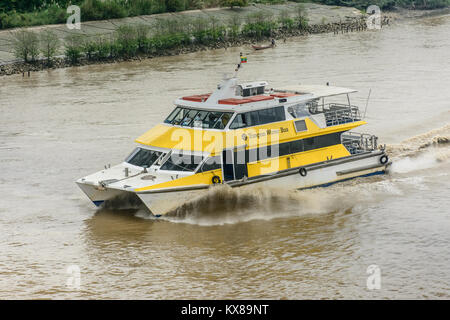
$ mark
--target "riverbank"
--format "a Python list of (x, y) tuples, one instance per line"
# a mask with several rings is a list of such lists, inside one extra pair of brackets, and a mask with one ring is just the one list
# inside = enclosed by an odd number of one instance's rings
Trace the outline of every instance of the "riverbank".
[[(280, 39), (296, 36), (304, 36), (317, 33), (331, 33), (335, 34), (367, 30), (366, 15), (360, 11), (354, 8), (319, 5), (310, 3), (302, 4), (304, 17), (294, 17), (299, 5), (292, 3), (278, 5), (260, 5), (235, 10), (219, 8), (204, 10), (196, 10), (183, 12), (176, 14), (164, 14), (138, 17), (130, 19), (123, 19), (104, 21), (94, 23), (83, 23), (80, 31), (74, 30), (69, 32), (65, 25), (29, 28), (32, 32), (39, 33), (45, 30), (51, 30), (57, 33), (62, 43), (70, 35), (80, 36), (80, 43), (88, 41), (95, 43), (99, 40), (116, 38), (117, 29), (129, 26), (134, 28), (143, 24), (152, 31), (147, 42), (147, 47), (137, 47), (129, 52), (116, 52), (115, 47), (125, 47), (120, 43), (109, 43), (105, 54), (96, 54), (95, 50), (100, 51), (98, 47), (92, 52), (80, 52), (75, 59), (70, 59), (62, 54), (68, 52), (62, 45), (59, 49), (59, 55), (53, 59), (50, 67), (45, 59), (38, 59), (34, 62), (26, 63), (13, 58), (13, 51), (11, 33), (0, 32), (0, 49), (3, 54), (3, 63), (0, 63), (0, 75), (25, 74), (41, 70), (93, 64), (112, 63), (129, 60), (139, 60), (152, 58), (158, 56), (167, 56), (211, 49), (216, 49), (249, 45), (259, 41), (264, 42), (271, 38)], [(179, 23), (180, 19), (193, 22), (193, 27), (202, 19), (204, 24), (212, 25), (211, 29), (203, 26), (201, 30), (185, 32), (186, 26), (182, 26), (183, 31), (176, 30), (171, 33), (165, 29), (164, 38), (154, 30), (161, 29), (161, 21), (166, 21), (166, 27), (177, 21), (179, 27), (187, 23)], [(387, 25), (392, 19), (390, 15), (383, 15), (382, 24)], [(9, 37), (5, 41), (1, 41), (5, 34)], [(80, 44), (80, 51), (86, 46)]]

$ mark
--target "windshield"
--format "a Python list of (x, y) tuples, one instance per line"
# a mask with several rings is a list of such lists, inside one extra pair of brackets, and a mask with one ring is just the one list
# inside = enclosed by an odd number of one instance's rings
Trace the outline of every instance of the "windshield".
[(187, 155), (179, 154), (172, 154), (161, 167), (160, 169), (162, 170), (181, 171), (194, 171), (200, 163), (202, 160), (202, 156)]
[(207, 128), (214, 129), (224, 129), (230, 120), (233, 113), (229, 112), (218, 112), (212, 111), (198, 110), (181, 107), (177, 107), (167, 118), (164, 122), (170, 124), (183, 126), (190, 127)]
[(162, 152), (156, 151), (141, 148), (137, 147), (132, 153), (125, 161), (130, 164), (142, 167), (149, 167), (161, 156)]

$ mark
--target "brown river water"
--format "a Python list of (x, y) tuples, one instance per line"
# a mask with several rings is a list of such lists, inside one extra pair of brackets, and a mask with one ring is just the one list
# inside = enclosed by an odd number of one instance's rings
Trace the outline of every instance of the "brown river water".
[[(276, 48), (253, 53), (249, 47), (203, 52), (136, 62), (63, 69), (34, 73), (29, 78), (19, 75), (0, 78), (0, 298), (53, 299), (245, 299), (349, 299), (450, 298), (450, 144), (446, 143), (450, 137), (450, 15), (403, 21), (380, 31), (333, 35), (325, 34), (287, 40)], [(388, 147), (393, 165), (388, 175), (357, 179), (329, 187), (302, 191), (254, 188), (246, 192), (218, 187), (194, 203), (186, 203), (167, 219), (151, 219), (145, 209), (123, 210), (96, 209), (73, 182), (78, 178), (123, 160), (134, 147), (134, 139), (166, 117), (176, 96), (212, 91), (225, 73), (232, 72), (240, 50), (247, 54), (248, 62), (239, 75), (246, 80), (268, 80), (272, 87), (300, 83), (329, 84), (359, 89), (353, 100), (364, 110), (369, 89), (371, 93), (366, 119), (370, 123), (359, 130), (376, 134)], [(376, 265), (379, 286), (367, 286), (370, 265)]]

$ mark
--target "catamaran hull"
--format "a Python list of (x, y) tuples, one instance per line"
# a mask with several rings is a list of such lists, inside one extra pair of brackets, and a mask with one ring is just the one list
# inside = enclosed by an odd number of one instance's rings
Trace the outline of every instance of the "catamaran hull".
[[(255, 185), (262, 186), (269, 188), (281, 188), (303, 189), (317, 187), (324, 187), (339, 182), (354, 178), (381, 174), (385, 173), (390, 163), (384, 152), (377, 151), (324, 162), (303, 167), (304, 171), (300, 168), (296, 168), (285, 170), (276, 174), (264, 176), (244, 181), (233, 181), (228, 184), (234, 188), (250, 188)], [(206, 186), (197, 186), (166, 190), (162, 190), (139, 193), (137, 195), (153, 214), (158, 216), (166, 214), (174, 210), (178, 207), (187, 202), (195, 200), (203, 196), (209, 187)]]
[(129, 192), (117, 189), (109, 188), (105, 188), (94, 185), (83, 183), (78, 181), (77, 184), (80, 188), (95, 205), (99, 207), (105, 204), (105, 202), (110, 201), (119, 197), (125, 196), (131, 192)]

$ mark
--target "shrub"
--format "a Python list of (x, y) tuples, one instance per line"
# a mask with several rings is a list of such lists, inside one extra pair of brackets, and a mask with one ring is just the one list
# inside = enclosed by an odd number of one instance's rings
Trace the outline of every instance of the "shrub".
[(247, 21), (242, 30), (242, 34), (245, 36), (259, 39), (263, 37), (270, 37), (277, 26), (276, 23), (272, 20), (272, 16), (270, 14), (266, 14), (262, 12), (256, 12), (258, 13), (251, 14), (247, 16)]
[(40, 35), (40, 51), (45, 58), (47, 58), (47, 63), (50, 67), (51, 64), (51, 60), (56, 54), (60, 45), (60, 41), (58, 37), (52, 30), (47, 29), (43, 31), (42, 31)]
[(136, 29), (131, 26), (127, 25), (122, 25), (116, 29), (115, 34), (116, 38), (116, 42), (119, 48), (119, 52), (118, 52), (121, 56), (130, 57), (136, 54), (138, 48), (137, 33)]
[(303, 4), (300, 4), (296, 7), (295, 12), (295, 19), (297, 26), (297, 28), (301, 30), (305, 30), (308, 26), (308, 19), (306, 10)]
[(129, 4), (129, 8), (128, 10), (129, 16), (145, 15), (149, 15), (152, 14), (154, 9), (156, 9), (156, 5), (154, 4), (154, 0), (131, 0), (127, 3)]
[(185, 2), (184, 0), (166, 0), (166, 8), (168, 12), (173, 12), (182, 11), (186, 9)]
[(13, 35), (13, 48), (15, 57), (21, 59), (25, 62), (33, 61), (35, 61), (39, 54), (39, 40), (37, 34), (31, 31), (23, 30), (18, 30)]
[(232, 7), (230, 8), (237, 7), (244, 7), (248, 6), (248, 0), (221, 0), (220, 2), (220, 6), (225, 7)]
[(92, 60), (94, 58), (94, 54), (97, 52), (98, 48), (97, 42), (87, 38), (85, 38), (82, 43), (81, 46), (81, 48), (84, 54), (87, 58), (88, 60)]
[(138, 50), (142, 52), (147, 52), (147, 35), (148, 37), (150, 27), (148, 25), (142, 24), (138, 24), (136, 27), (136, 36), (137, 40)]
[(78, 63), (80, 58), (81, 58), (82, 50), (83, 52), (82, 45), (83, 41), (81, 36), (76, 34), (71, 34), (65, 38), (65, 54), (72, 64), (74, 64)]
[(109, 19), (126, 17), (128, 14), (123, 4), (122, 4), (115, 0), (107, 0), (103, 1), (99, 0), (85, 0), (80, 7), (83, 21)]
[(109, 57), (107, 56), (110, 56), (111, 49), (110, 48), (110, 41), (104, 37), (100, 36), (100, 37), (96, 39), (97, 55), (98, 59), (105, 59)]
[(294, 26), (294, 21), (290, 16), (288, 11), (286, 10), (282, 10), (280, 16), (278, 20), (281, 25), (282, 29), (287, 30), (292, 30)]
[(232, 38), (232, 39), (236, 39), (239, 36), (241, 24), (241, 20), (239, 16), (237, 14), (233, 14), (235, 15), (232, 15), (228, 22), (228, 28), (227, 30), (228, 36)]

